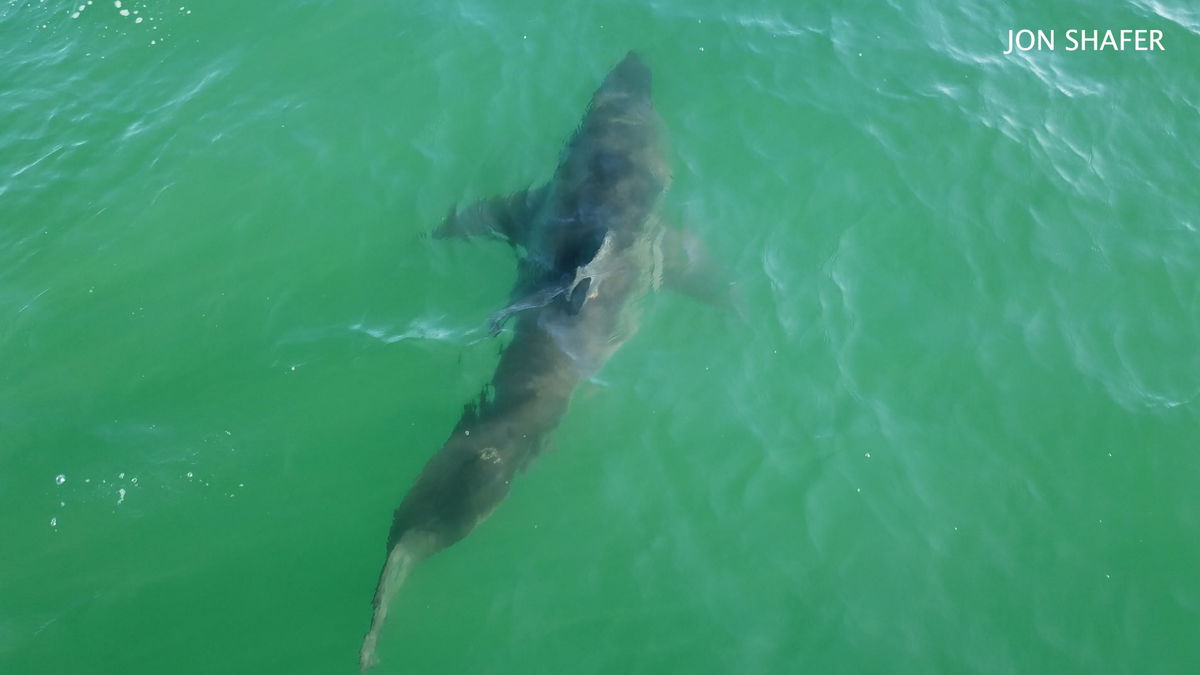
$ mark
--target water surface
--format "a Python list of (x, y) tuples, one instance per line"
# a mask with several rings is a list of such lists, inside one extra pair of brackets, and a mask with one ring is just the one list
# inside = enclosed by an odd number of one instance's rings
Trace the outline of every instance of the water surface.
[[(1198, 673), (1200, 505), (1200, 183), (1193, 139), (1200, 138), (1200, 13), (1183, 0), (913, 3), (623, 2), (590, 3), (372, 2), (75, 4), (21, 0), (0, 6), (0, 466), (0, 670), (7, 673), (354, 672), (393, 507), (494, 368), (500, 343), (487, 336), (486, 317), (504, 304), (515, 270), (507, 249), (424, 238), (453, 204), (544, 182), (605, 71), (635, 47), (654, 70), (656, 103), (671, 135), (672, 187), (665, 216), (703, 237), (728, 265), (746, 300), (746, 321), (666, 292), (650, 298), (641, 331), (575, 399), (554, 443), (485, 527), (419, 568), (395, 603), (381, 646), (381, 673)], [(1159, 28), (1167, 52), (1003, 54), (1008, 28)]]

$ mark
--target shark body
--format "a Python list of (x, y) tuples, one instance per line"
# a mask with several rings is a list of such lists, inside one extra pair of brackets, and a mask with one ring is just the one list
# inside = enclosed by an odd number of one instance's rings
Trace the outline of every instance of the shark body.
[(493, 333), (512, 320), (512, 338), (502, 353), (494, 376), (477, 403), (469, 405), (441, 450), (430, 459), (397, 508), (387, 543), (388, 555), (375, 593), (373, 619), (359, 655), (363, 671), (375, 664), (377, 644), (390, 602), (415, 563), (463, 539), (506, 498), (515, 475), (535, 458), (564, 415), (577, 384), (594, 374), (635, 332), (643, 294), (659, 286), (665, 267), (673, 267), (685, 286), (704, 276), (705, 259), (695, 264), (664, 261), (664, 248), (687, 254), (695, 245), (663, 224), (657, 212), (671, 181), (664, 144), (663, 126), (651, 99), (651, 71), (632, 51), (607, 76), (593, 96), (581, 124), (564, 149), (557, 170), (547, 185), (453, 210), (435, 233), (437, 237), (494, 237), (507, 241), (518, 254), (518, 278), (508, 306), (492, 317)]

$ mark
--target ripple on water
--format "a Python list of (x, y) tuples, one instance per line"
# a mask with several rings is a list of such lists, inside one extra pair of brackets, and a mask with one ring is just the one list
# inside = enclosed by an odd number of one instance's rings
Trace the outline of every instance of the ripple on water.
[(1193, 3), (1185, 3), (1179, 0), (1130, 0), (1130, 4), (1146, 13), (1151, 13), (1169, 21), (1185, 29), (1195, 35), (1200, 35), (1200, 12)]
[(483, 331), (478, 328), (467, 329), (447, 327), (445, 323), (445, 314), (437, 317), (419, 317), (412, 320), (406, 327), (399, 329), (378, 326), (372, 327), (358, 322), (350, 326), (351, 331), (365, 334), (386, 344), (391, 344), (407, 340), (430, 340), (460, 345), (467, 344), (472, 336), (479, 337)]

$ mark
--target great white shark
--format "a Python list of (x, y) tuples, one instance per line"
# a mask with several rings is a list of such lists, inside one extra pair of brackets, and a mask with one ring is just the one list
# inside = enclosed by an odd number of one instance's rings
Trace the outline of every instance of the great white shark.
[(651, 71), (633, 51), (607, 74), (563, 153), (552, 179), (543, 186), (453, 209), (434, 234), (438, 237), (494, 237), (508, 242), (518, 254), (518, 276), (509, 305), (492, 316), (492, 333), (499, 333), (506, 322), (513, 319), (512, 337), (501, 354), (496, 371), (476, 403), (469, 404), (442, 449), (429, 460), (397, 508), (387, 542), (387, 554), (374, 597), (372, 623), (360, 650), (360, 667), (365, 671), (377, 662), (377, 643), (392, 599), (415, 564), (462, 539), (491, 514), (508, 495), (514, 476), (535, 458), (564, 415), (576, 386), (594, 374), (635, 333), (644, 295), (666, 281), (688, 294), (727, 305), (728, 289), (700, 242), (663, 222), (659, 209), (671, 182), (662, 123), (651, 99)]

